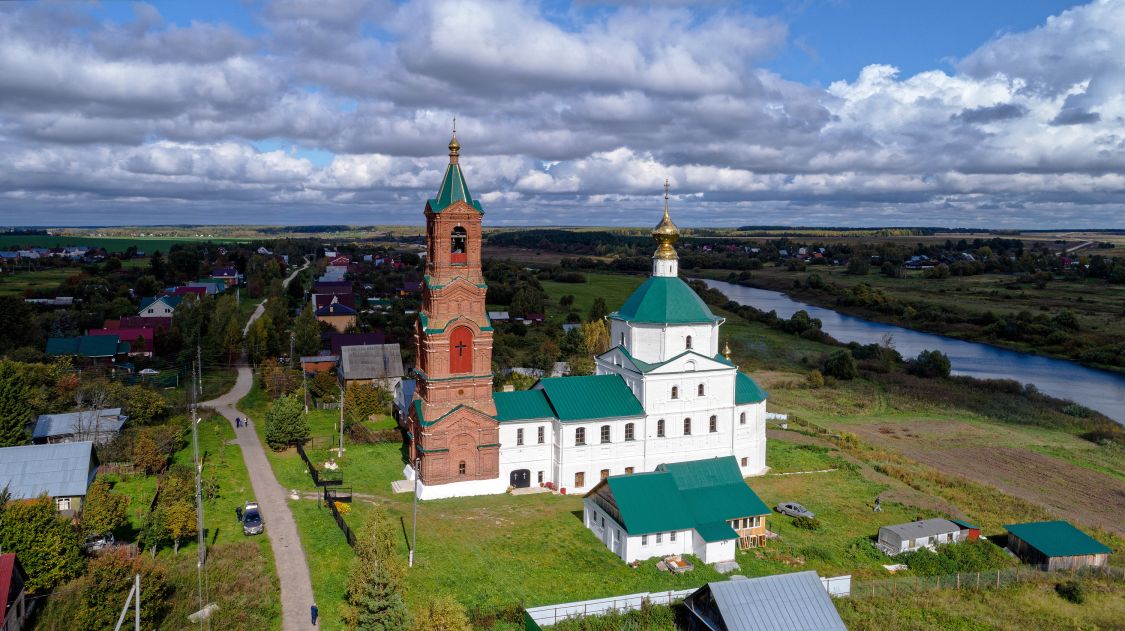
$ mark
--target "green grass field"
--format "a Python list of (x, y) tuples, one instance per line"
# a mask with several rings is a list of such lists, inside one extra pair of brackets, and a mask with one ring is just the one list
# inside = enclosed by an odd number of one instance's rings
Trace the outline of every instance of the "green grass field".
[(24, 297), (28, 292), (47, 291), (52, 291), (72, 276), (80, 273), (79, 269), (68, 267), (29, 271), (6, 271), (0, 275), (0, 295), (10, 295)]
[(138, 251), (150, 254), (156, 251), (167, 253), (171, 246), (182, 243), (231, 243), (245, 241), (240, 239), (225, 238), (159, 237), (98, 237), (51, 235), (27, 235), (5, 234), (0, 236), (0, 249), (43, 247), (50, 248), (69, 246), (87, 246), (93, 248), (103, 248), (110, 253), (124, 252), (130, 247), (136, 247)]

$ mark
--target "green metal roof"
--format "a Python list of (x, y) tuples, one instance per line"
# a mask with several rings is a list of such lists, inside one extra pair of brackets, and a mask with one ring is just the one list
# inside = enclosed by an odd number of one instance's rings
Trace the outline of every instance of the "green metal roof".
[(563, 421), (573, 421), (590, 419), (641, 416), (645, 414), (643, 407), (619, 374), (560, 377), (541, 379), (534, 387), (542, 388), (557, 418)]
[(1089, 536), (1066, 521), (1051, 521), (1004, 525), (1006, 530), (1046, 556), (1051, 557), (1075, 556), (1112, 553), (1111, 549)]
[(734, 364), (719, 355), (710, 358), (693, 350), (686, 350), (675, 356), (660, 362), (647, 362), (640, 360), (633, 356), (629, 352), (624, 346), (619, 345), (614, 348), (618, 349), (643, 373), (647, 373), (661, 367), (686, 355), (693, 355), (707, 359), (713, 359), (728, 366), (734, 366)]
[(434, 213), (439, 213), (456, 202), (462, 201), (468, 204), (483, 214), (483, 209), (480, 203), (472, 198), (459, 164), (449, 164), (435, 198), (429, 200), (429, 207)]
[(543, 390), (525, 390), (527, 391), (497, 392), (492, 396), (497, 410), (496, 419), (501, 422), (505, 421), (537, 419), (553, 419), (555, 414)]
[(736, 373), (736, 380), (735, 403), (739, 405), (744, 404), (755, 403), (763, 401), (767, 398), (767, 393), (758, 386), (754, 380), (742, 372)]
[(677, 277), (663, 277), (655, 276), (650, 278), (632, 293), (620, 309), (609, 316), (613, 318), (640, 323), (660, 323), (679, 324), (716, 322), (721, 319), (714, 316), (703, 301), (684, 281)]
[(126, 342), (121, 342), (117, 335), (91, 336), (86, 336), (59, 338), (48, 338), (45, 353), (52, 356), (69, 355), (94, 358), (99, 357), (111, 357), (117, 354), (129, 352), (131, 345)]
[(737, 535), (726, 522), (731, 519), (769, 514), (770, 510), (745, 482), (733, 456), (661, 465), (654, 472), (610, 477), (606, 480), (623, 521), (623, 526), (630, 535), (636, 535), (693, 528), (708, 542), (734, 539)]

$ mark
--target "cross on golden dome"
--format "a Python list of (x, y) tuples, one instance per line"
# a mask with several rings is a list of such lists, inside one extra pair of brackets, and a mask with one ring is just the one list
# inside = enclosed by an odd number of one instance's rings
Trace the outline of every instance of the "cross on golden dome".
[(665, 191), (664, 199), (665, 201), (663, 217), (659, 224), (653, 229), (652, 235), (655, 241), (659, 244), (653, 258), (666, 259), (678, 259), (676, 251), (673, 246), (679, 237), (679, 231), (670, 218), (668, 202), (670, 185), (667, 178), (664, 185)]

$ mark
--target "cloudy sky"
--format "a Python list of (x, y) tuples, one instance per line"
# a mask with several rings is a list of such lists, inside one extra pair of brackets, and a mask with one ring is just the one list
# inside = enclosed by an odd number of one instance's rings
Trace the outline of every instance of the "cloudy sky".
[(393, 2), (381, 0), (229, 0), (222, 2), (0, 3), (0, 220), (2, 225), (275, 224), (419, 224), (424, 201), (439, 185), (454, 114), (470, 187), (485, 206), (488, 225), (648, 225), (659, 219), (663, 179), (672, 181), (674, 217), (682, 225), (926, 225), (1006, 227), (1125, 227), (1125, 0), (1099, 0), (1083, 5), (1045, 0), (908, 2), (897, 0), (782, 0), (750, 3), (451, 0)]

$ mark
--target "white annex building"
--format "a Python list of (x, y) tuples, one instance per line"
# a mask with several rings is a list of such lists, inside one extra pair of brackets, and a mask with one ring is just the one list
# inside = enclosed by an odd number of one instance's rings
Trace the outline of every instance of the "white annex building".
[[(652, 233), (659, 246), (653, 257), (653, 274), (608, 318), (611, 349), (596, 357), (596, 375), (544, 378), (527, 391), (498, 392), (461, 403), (434, 404), (462, 365), (470, 376), (474, 360), (461, 358), (462, 338), (477, 352), (470, 357), (491, 356), (491, 324), (481, 306), (482, 323), (466, 317), (436, 324), (440, 303), (419, 324), (420, 357), (441, 339), (440, 353), (450, 353), (449, 360), (416, 371), (420, 382), (408, 427), (412, 441), (411, 463), (421, 463), (420, 499), (503, 493), (510, 487), (549, 485), (569, 493), (584, 493), (609, 476), (655, 471), (660, 464), (733, 456), (743, 477), (766, 472), (766, 393), (732, 363), (719, 335), (723, 322), (679, 276), (675, 244), (680, 233), (669, 217), (666, 189), (664, 216)], [(467, 246), (457, 238), (463, 231), (461, 221), (453, 229), (454, 255), (467, 250), (470, 268), (477, 259), (477, 225), (469, 224)], [(444, 243), (430, 243), (435, 274), (441, 274)], [(462, 182), (457, 188), (466, 207), (480, 209)], [(453, 161), (445, 180), (461, 176)], [(429, 208), (443, 205), (441, 190)], [(413, 481), (415, 466), (407, 465), (405, 475)], [(476, 272), (454, 267), (456, 275)], [(435, 282), (435, 293), (445, 289)]]

